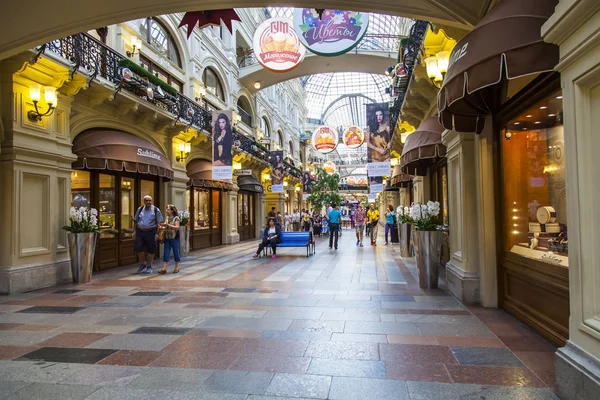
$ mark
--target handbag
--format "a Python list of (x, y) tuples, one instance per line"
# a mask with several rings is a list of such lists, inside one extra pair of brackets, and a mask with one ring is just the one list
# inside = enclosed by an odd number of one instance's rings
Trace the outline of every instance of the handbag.
[(167, 229), (163, 227), (160, 227), (158, 231), (158, 242), (160, 243), (164, 243), (166, 240), (166, 233)]

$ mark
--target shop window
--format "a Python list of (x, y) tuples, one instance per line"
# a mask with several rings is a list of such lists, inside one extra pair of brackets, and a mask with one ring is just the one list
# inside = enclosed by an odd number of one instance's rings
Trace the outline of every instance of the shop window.
[(437, 201), (440, 203), (442, 223), (444, 225), (449, 225), (448, 211), (448, 186), (447, 165), (444, 159), (441, 164), (437, 164), (430, 168), (430, 192), (432, 201)]
[(203, 81), (206, 87), (207, 91), (211, 93), (216, 97), (225, 102), (225, 96), (224, 92), (223, 85), (221, 81), (214, 70), (208, 67), (203, 70)]
[(522, 256), (557, 265), (568, 267), (568, 249), (566, 187), (562, 96), (561, 91), (556, 93), (522, 113), (507, 123), (502, 131), (502, 163), (504, 203), (504, 236), (505, 250)]
[(141, 199), (142, 201), (145, 196), (151, 196), (153, 199), (153, 204), (157, 205), (156, 204), (155, 193), (156, 183), (153, 181), (142, 180), (141, 183), (141, 193), (140, 201)]
[(116, 176), (104, 174), (99, 174), (99, 207), (98, 211), (99, 215), (99, 222), (100, 238), (111, 238), (115, 236), (116, 232), (115, 218), (116, 206)]
[(209, 194), (209, 190), (205, 189), (199, 189), (195, 189), (194, 204), (195, 215), (194, 217), (195, 229), (200, 230), (206, 229), (210, 229), (210, 224), (209, 203), (210, 199)]
[(221, 192), (216, 190), (211, 190), (212, 196), (212, 225), (213, 229), (218, 229), (220, 226), (220, 202)]
[(78, 208), (81, 207), (91, 207), (91, 196), (90, 187), (90, 172), (80, 170), (76, 170), (71, 173), (71, 206)]
[(121, 179), (121, 232), (123, 237), (131, 237), (133, 233), (133, 225), (136, 208), (135, 199), (135, 179), (131, 178), (123, 177)]
[(244, 196), (242, 193), (238, 193), (237, 205), (238, 213), (238, 226), (243, 226), (244, 224), (244, 211), (243, 213), (244, 206), (243, 208), (244, 202)]

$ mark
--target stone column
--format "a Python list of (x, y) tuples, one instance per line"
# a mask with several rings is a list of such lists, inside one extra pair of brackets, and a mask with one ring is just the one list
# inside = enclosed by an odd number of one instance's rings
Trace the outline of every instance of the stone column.
[(409, 188), (401, 187), (400, 190), (399, 194), (400, 196), (400, 204), (398, 205), (406, 206), (410, 206), (410, 190)]
[(233, 188), (231, 191), (224, 192), (224, 208), (223, 212), (224, 218), (224, 228), (223, 232), (224, 238), (224, 243), (229, 244), (236, 243), (240, 241), (238, 230), (238, 206), (238, 193), (239, 189), (235, 182)]
[(480, 242), (479, 236), (477, 212), (476, 149), (476, 133), (460, 133), (452, 131), (447, 131), (443, 134), (442, 141), (447, 148), (448, 176), (449, 216), (450, 226), (450, 260), (446, 265), (448, 289), (464, 304), (475, 304), (480, 302), (480, 285), (478, 251)]
[(417, 176), (413, 178), (414, 202), (417, 203), (426, 203), (430, 198), (430, 189), (428, 181), (429, 181), (429, 177), (425, 176), (425, 177), (421, 176)]
[(600, 3), (596, 0), (560, 0), (554, 15), (544, 25), (542, 32), (545, 41), (560, 45), (560, 62), (556, 68), (561, 74), (563, 90), (563, 100), (569, 245), (569, 278), (570, 304), (569, 339), (565, 347), (556, 352), (556, 380), (558, 396), (563, 400), (600, 398), (600, 261), (598, 232), (600, 223), (598, 210), (600, 165), (598, 161), (600, 112)]
[(256, 227), (256, 238), (261, 238), (264, 228), (266, 224), (267, 206), (267, 196), (265, 193), (257, 194), (257, 205), (255, 225)]

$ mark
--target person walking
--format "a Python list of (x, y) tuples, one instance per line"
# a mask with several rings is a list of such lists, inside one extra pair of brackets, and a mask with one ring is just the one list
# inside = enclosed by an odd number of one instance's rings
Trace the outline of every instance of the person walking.
[(270, 212), (269, 212), (267, 216), (267, 220), (274, 219), (275, 219), (277, 214), (276, 212), (276, 208), (274, 207), (272, 207)]
[(167, 217), (165, 223), (159, 224), (166, 229), (165, 239), (163, 253), (163, 268), (157, 272), (160, 274), (167, 274), (167, 266), (169, 261), (171, 250), (173, 251), (175, 266), (173, 273), (179, 273), (180, 269), (180, 219), (178, 211), (174, 205), (170, 204), (166, 206), (166, 213)]
[[(329, 248), (331, 249), (333, 245), (336, 251), (338, 248), (338, 238), (340, 223), (340, 212), (337, 208), (337, 205), (334, 203), (331, 204), (332, 209), (329, 211), (328, 216), (330, 227)], [(333, 240), (335, 236), (335, 241)]]
[(366, 214), (364, 209), (363, 209), (361, 204), (359, 203), (356, 211), (354, 215), (357, 241), (356, 244), (358, 246), (363, 247), (363, 238), (365, 223)]
[(376, 246), (376, 243), (378, 231), (378, 224), (380, 216), (378, 210), (374, 208), (374, 204), (372, 202), (369, 206), (369, 209), (367, 213), (367, 219), (369, 224), (370, 230), (370, 237), (372, 246)]
[[(387, 207), (387, 211), (385, 215), (386, 219), (385, 232), (385, 245), (389, 244), (388, 238), (388, 234), (393, 228), (395, 224), (395, 218), (394, 209), (392, 205), (388, 205)], [(391, 237), (391, 232), (390, 235)]]
[(134, 246), (134, 250), (137, 254), (140, 265), (136, 273), (139, 274), (144, 272), (152, 274), (152, 263), (157, 249), (158, 231), (158, 225), (164, 221), (163, 217), (159, 209), (153, 205), (151, 196), (144, 196), (144, 205), (139, 207), (134, 215), (134, 229), (133, 238), (135, 242)]
[(289, 232), (291, 228), (291, 215), (287, 212), (286, 211), (284, 218), (284, 230), (285, 232)]
[(283, 219), (281, 214), (282, 213), (278, 211), (276, 215), (276, 226), (277, 224), (280, 228), (284, 226), (283, 223)]
[(298, 210), (299, 209), (295, 209), (293, 214), (292, 215), (292, 219), (293, 231), (296, 232), (300, 230), (300, 214)]
[(268, 225), (263, 232), (262, 241), (259, 245), (257, 251), (253, 256), (254, 259), (259, 258), (260, 254), (266, 246), (270, 244), (273, 252), (271, 258), (274, 259), (276, 258), (276, 246), (280, 241), (280, 236), (281, 232), (280, 227), (276, 224), (274, 219), (270, 219)]

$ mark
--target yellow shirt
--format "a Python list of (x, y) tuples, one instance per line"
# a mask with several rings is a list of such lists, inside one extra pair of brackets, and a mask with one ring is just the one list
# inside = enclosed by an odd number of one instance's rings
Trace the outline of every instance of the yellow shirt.
[(378, 210), (374, 209), (372, 210), (368, 210), (367, 213), (367, 218), (369, 222), (380, 219), (379, 218), (379, 214)]

